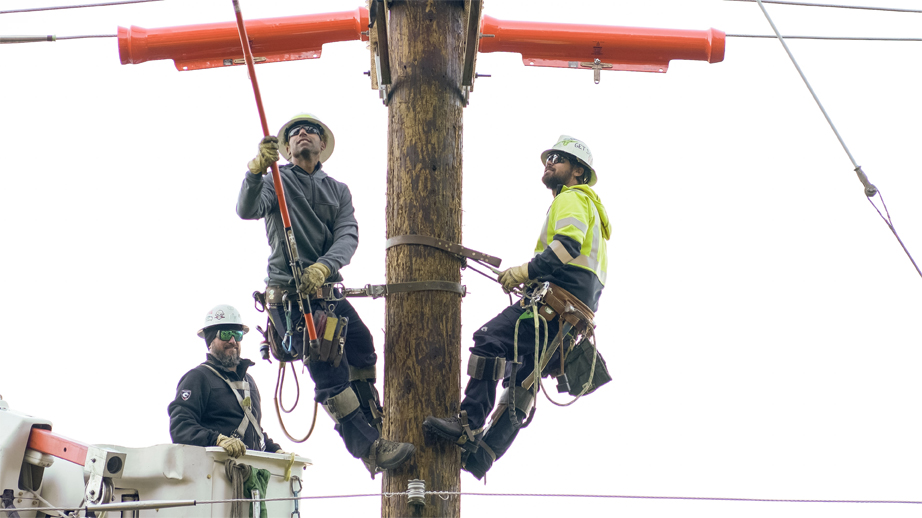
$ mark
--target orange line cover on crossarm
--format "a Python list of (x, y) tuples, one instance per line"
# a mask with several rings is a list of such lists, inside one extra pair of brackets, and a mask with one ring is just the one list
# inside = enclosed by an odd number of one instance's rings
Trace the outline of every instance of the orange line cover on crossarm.
[(597, 59), (604, 65), (603, 69), (630, 71), (665, 72), (671, 59), (700, 60), (715, 63), (724, 60), (726, 34), (716, 29), (696, 30), (661, 29), (592, 25), (528, 22), (501, 20), (484, 15), (481, 29), (480, 52), (521, 52), (525, 65), (567, 68), (587, 68)]
[(57, 457), (82, 466), (85, 465), (88, 451), (88, 445), (53, 433), (49, 430), (38, 428), (32, 428), (27, 447), (34, 450)]
[[(149, 29), (134, 26), (118, 28), (119, 56), (122, 64), (135, 64), (153, 60), (172, 59), (179, 71), (238, 65), (244, 65), (242, 49), (235, 22), (217, 23)], [(367, 41), (368, 10), (360, 7), (351, 11), (251, 20), (244, 22), (256, 64), (261, 63), (320, 58), (323, 44), (342, 41), (360, 40)]]

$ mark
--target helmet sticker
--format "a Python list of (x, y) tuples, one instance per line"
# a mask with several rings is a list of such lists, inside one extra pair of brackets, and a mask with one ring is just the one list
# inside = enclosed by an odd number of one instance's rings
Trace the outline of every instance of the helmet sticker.
[(215, 320), (222, 320), (226, 318), (226, 316), (223, 310), (219, 310), (215, 312), (214, 317)]

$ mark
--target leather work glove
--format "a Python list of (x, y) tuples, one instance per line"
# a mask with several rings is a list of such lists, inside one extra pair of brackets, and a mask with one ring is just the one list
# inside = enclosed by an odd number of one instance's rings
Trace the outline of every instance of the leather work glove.
[(238, 438), (224, 436), (223, 434), (219, 434), (216, 445), (222, 447), (232, 458), (237, 458), (245, 454), (246, 448), (245, 444)]
[(310, 297), (316, 293), (318, 289), (322, 286), (331, 273), (328, 267), (321, 263), (317, 262), (308, 267), (302, 274), (300, 288), (300, 293), (302, 297)]
[(273, 136), (266, 136), (260, 141), (257, 156), (248, 162), (247, 166), (250, 172), (255, 175), (261, 175), (266, 173), (271, 164), (279, 160), (279, 142), (277, 137)]
[(506, 270), (501, 273), (498, 280), (502, 285), (505, 291), (509, 292), (516, 287), (528, 281), (529, 280), (528, 269), (528, 262), (521, 265), (513, 267)]

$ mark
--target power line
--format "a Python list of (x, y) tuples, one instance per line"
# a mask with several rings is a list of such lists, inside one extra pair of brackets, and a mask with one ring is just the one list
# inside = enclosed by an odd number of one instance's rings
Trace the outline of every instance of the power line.
[(158, 1), (163, 1), (161, 0), (124, 0), (126, 1), (109, 2), (105, 3), (89, 4), (67, 6), (45, 7), (0, 11), (0, 14), (5, 14), (29, 12), (34, 12), (55, 10), (79, 8), (120, 5), (142, 3)]
[[(835, 504), (901, 504), (922, 505), (922, 501), (902, 500), (854, 500), (810, 499), (783, 499), (719, 497), (625, 495), (540, 493), (490, 493), (447, 491), (423, 491), (425, 495), (444, 497), (456, 496), (550, 498), (582, 498), (605, 499), (655, 500), (704, 501), (742, 502), (763, 503), (812, 503)], [(128, 503), (101, 504), (76, 507), (53, 507), (29, 508), (30, 511), (71, 511), (75, 509), (101, 511), (107, 511), (132, 508), (184, 507), (228, 503), (240, 503), (361, 498), (390, 498), (408, 496), (408, 492), (391, 492), (266, 498), (254, 499), (229, 499), (166, 501), (136, 501)], [(0, 509), (0, 515), (4, 512), (11, 513), (22, 509)]]
[[(922, 38), (905, 38), (883, 37), (859, 37), (837, 36), (781, 36), (785, 39), (825, 40), (848, 41), (900, 41), (904, 42), (909, 41), (922, 41)], [(727, 37), (752, 38), (777, 39), (776, 35), (736, 34), (726, 34)]]
[(91, 35), (69, 36), (42, 35), (40, 36), (0, 36), (0, 44), (26, 43), (35, 42), (53, 42), (59, 40), (84, 39), (91, 38), (108, 38), (117, 37), (117, 35), (114, 34), (110, 35)]
[[(883, 210), (888, 214), (884, 216), (871, 199), (880, 192), (877, 187), (871, 183), (859, 164), (855, 160), (850, 151), (812, 87), (780, 32), (763, 4), (763, 0), (755, 0), (775, 34), (815, 101), (854, 167), (854, 170), (863, 186), (865, 195), (898, 241), (920, 277), (922, 277), (922, 272), (896, 231), (885, 204)], [(883, 205), (883, 197), (881, 193), (880, 198)]]
[[(781, 0), (762, 0), (762, 3), (798, 6), (800, 6), (834, 8), (864, 10), (911, 13), (922, 13), (922, 10), (905, 9), (881, 7), (859, 6), (842, 5), (836, 4), (825, 4), (787, 1)], [(757, 3), (758, 0), (724, 0), (731, 1)]]

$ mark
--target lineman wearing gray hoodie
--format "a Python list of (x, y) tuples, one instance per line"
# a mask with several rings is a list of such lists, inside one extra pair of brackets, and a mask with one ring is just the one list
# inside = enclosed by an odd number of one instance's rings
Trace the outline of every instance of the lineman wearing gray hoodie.
[[(322, 164), (332, 153), (335, 141), (331, 130), (312, 114), (299, 114), (283, 125), (277, 137), (266, 137), (260, 142), (259, 153), (249, 164), (238, 198), (237, 215), (246, 220), (264, 219), (271, 252), (268, 264), (268, 289), (295, 294), (295, 282), (288, 261), (284, 227), (272, 178), (265, 174), (268, 167), (279, 158), (279, 151), (292, 163), (279, 168), (292, 228), (302, 269), (301, 293), (305, 300), (326, 282), (339, 282), (343, 280), (339, 270), (349, 263), (358, 245), (358, 229), (349, 187), (331, 177), (322, 169)], [(412, 444), (387, 441), (379, 437), (382, 412), (377, 391), (374, 386), (376, 355), (371, 334), (349, 302), (344, 300), (334, 303), (334, 314), (349, 319), (343, 358), (338, 367), (328, 362), (313, 361), (307, 364), (315, 385), (315, 400), (321, 403), (336, 423), (334, 428), (340, 433), (350, 454), (361, 459), (372, 474), (395, 467), (406, 461), (415, 449)], [(269, 303), (270, 317), (280, 336), (286, 335), (286, 307)], [(292, 348), (300, 355), (304, 347), (301, 332), (291, 334)], [(304, 327), (296, 304), (289, 316), (293, 327)], [(322, 299), (311, 300), (312, 312), (326, 306)]]

